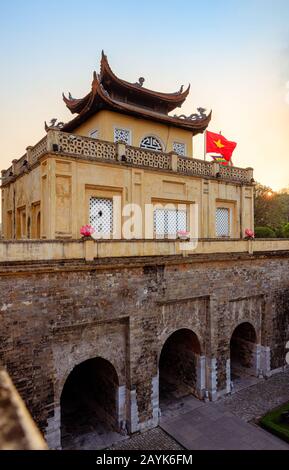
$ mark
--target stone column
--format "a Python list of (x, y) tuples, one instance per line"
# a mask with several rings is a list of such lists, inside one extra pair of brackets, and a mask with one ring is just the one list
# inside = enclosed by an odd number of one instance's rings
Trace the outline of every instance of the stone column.
[(158, 376), (153, 377), (152, 380), (152, 406), (153, 414), (152, 423), (152, 427), (154, 427), (158, 425), (159, 418), (160, 414), (159, 399), (159, 374), (156, 375)]
[(211, 164), (213, 168), (213, 176), (215, 176), (216, 177), (220, 170), (220, 164), (217, 162), (212, 162)]
[(118, 426), (120, 430), (126, 430), (126, 386), (124, 385), (118, 387), (117, 396), (117, 404), (118, 422)]
[(32, 163), (32, 152), (33, 146), (28, 146), (26, 149), (27, 160), (29, 165), (33, 164)]
[(128, 422), (128, 429), (130, 433), (134, 433), (138, 431), (139, 431), (139, 418), (137, 401), (136, 396), (136, 390), (132, 390), (128, 393), (130, 393), (129, 400), (130, 412), (130, 416)]
[(170, 153), (171, 157), (171, 170), (175, 172), (177, 172), (178, 162), (178, 155), (174, 152), (172, 152)]
[(204, 398), (205, 393), (206, 383), (206, 357), (204, 356), (197, 356), (197, 386), (196, 384), (197, 393), (200, 399)]
[(54, 416), (50, 417), (47, 421), (47, 425), (44, 436), (50, 450), (51, 449), (56, 450), (60, 450), (61, 448), (61, 412), (59, 404), (58, 406), (55, 406), (54, 411)]
[(253, 354), (253, 371), (255, 376), (257, 377), (260, 375), (261, 369), (261, 350), (262, 346), (260, 344), (256, 344), (254, 347)]
[(58, 137), (60, 130), (54, 129), (49, 129), (47, 133), (47, 148), (48, 152), (57, 152), (60, 150), (59, 145), (59, 141)]
[(271, 374), (271, 356), (270, 347), (268, 346), (264, 346), (260, 345), (260, 370), (261, 370), (264, 377), (269, 377)]
[(117, 160), (120, 161), (124, 161), (125, 163), (126, 153), (126, 144), (123, 142), (117, 142), (116, 145), (116, 152)]
[(217, 398), (217, 359), (215, 358), (207, 358), (206, 363), (207, 388), (210, 400), (214, 402)]
[(231, 362), (230, 358), (226, 360), (226, 394), (232, 393), (230, 392), (232, 391), (231, 384)]
[(17, 159), (13, 159), (12, 162), (12, 171), (14, 177), (17, 173), (17, 164), (18, 160)]
[(248, 179), (248, 180), (252, 180), (253, 178), (254, 169), (250, 167), (246, 168)]

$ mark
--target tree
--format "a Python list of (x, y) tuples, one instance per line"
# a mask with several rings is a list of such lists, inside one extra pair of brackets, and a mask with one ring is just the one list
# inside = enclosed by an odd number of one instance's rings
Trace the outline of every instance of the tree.
[(285, 224), (289, 222), (289, 193), (283, 190), (280, 192), (274, 192), (271, 188), (257, 183), (255, 189), (255, 196), (254, 200), (255, 212), (255, 226), (264, 227), (268, 227), (276, 231), (280, 231)]

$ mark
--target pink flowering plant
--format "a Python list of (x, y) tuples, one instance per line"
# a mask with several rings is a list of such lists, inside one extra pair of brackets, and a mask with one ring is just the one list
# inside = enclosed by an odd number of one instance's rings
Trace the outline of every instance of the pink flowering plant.
[(253, 230), (247, 228), (245, 231), (245, 239), (247, 240), (251, 240), (255, 238), (255, 234)]
[(181, 230), (177, 232), (177, 237), (180, 239), (184, 239), (186, 240), (190, 238), (190, 232), (183, 230)]
[(80, 234), (81, 234), (83, 238), (87, 238), (92, 236), (92, 235), (95, 231), (95, 230), (91, 225), (87, 224), (87, 225), (82, 226), (80, 230)]

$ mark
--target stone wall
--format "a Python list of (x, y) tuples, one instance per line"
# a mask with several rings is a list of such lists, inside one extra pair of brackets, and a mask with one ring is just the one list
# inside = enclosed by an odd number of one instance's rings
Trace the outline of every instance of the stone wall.
[(133, 432), (155, 426), (158, 421), (158, 362), (164, 342), (176, 331), (183, 328), (191, 329), (198, 337), (202, 356), (205, 356), (205, 388), (212, 400), (228, 390), (230, 349), (230, 340), (235, 328), (242, 322), (249, 322), (255, 329), (258, 346), (260, 350), (263, 373), (270, 374), (268, 357), (271, 353), (271, 369), (285, 366), (285, 343), (289, 338), (288, 312), (289, 286), (289, 253), (243, 254), (148, 258), (84, 261), (29, 263), (2, 265), (0, 274), (0, 360), (7, 368), (15, 384), (37, 423), (46, 434), (50, 446), (58, 448), (60, 444), (60, 400), (65, 381), (75, 366), (91, 358), (100, 357), (110, 362), (117, 373), (122, 414), (128, 429)]

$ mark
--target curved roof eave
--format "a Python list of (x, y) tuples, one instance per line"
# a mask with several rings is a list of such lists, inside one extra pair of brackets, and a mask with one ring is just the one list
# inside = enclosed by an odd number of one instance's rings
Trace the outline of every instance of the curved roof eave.
[(211, 119), (212, 111), (206, 117), (198, 119), (182, 119), (166, 115), (142, 108), (141, 111), (138, 107), (112, 99), (104, 88), (100, 81), (100, 77), (94, 73), (94, 78), (92, 84), (92, 90), (88, 96), (89, 99), (78, 116), (64, 125), (63, 130), (71, 132), (95, 112), (101, 109), (108, 109), (113, 111), (117, 111), (136, 116), (152, 120), (193, 132), (194, 134), (205, 131)]
[(128, 89), (135, 91), (143, 95), (154, 97), (167, 102), (174, 103), (182, 104), (185, 100), (189, 93), (190, 89), (190, 83), (186, 90), (182, 92), (182, 86), (179, 91), (172, 93), (165, 93), (152, 90), (146, 88), (126, 81), (121, 79), (116, 76), (109, 65), (107, 57), (104, 53), (104, 50), (102, 53), (100, 71), (101, 82), (107, 73), (110, 80), (122, 87)]

